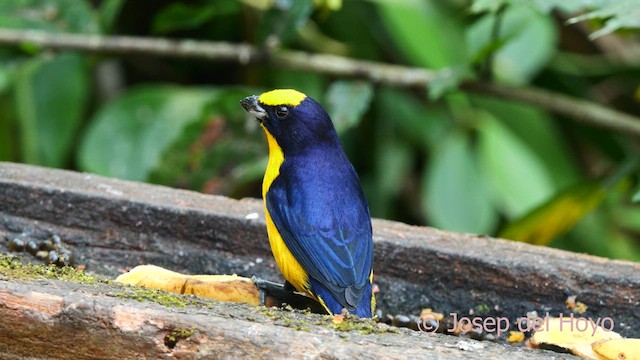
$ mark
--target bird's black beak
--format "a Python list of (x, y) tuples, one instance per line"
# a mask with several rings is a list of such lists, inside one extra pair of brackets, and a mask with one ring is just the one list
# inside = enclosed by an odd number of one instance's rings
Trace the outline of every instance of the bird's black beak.
[(254, 116), (261, 122), (267, 115), (266, 111), (259, 105), (258, 100), (258, 96), (253, 96), (247, 97), (240, 101), (240, 103), (246, 111), (250, 114)]

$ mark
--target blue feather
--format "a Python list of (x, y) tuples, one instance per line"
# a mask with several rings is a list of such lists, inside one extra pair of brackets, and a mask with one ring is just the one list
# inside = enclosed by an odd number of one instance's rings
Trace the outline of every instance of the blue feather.
[[(242, 100), (247, 111), (262, 112), (261, 123), (266, 131), (274, 137), (284, 156), (284, 161), (280, 164), (278, 176), (271, 182), (265, 196), (266, 209), (286, 246), (308, 275), (308, 290), (323, 301), (331, 313), (341, 313), (343, 308), (361, 317), (372, 317), (372, 292), (371, 281), (373, 254), (372, 230), (369, 209), (356, 172), (344, 153), (334, 127), (328, 115), (316, 101), (292, 90), (275, 90), (264, 95), (267, 103), (255, 104), (256, 96)], [(282, 98), (284, 108), (276, 103)], [(292, 101), (291, 94), (296, 94), (296, 101)]]
[[(352, 312), (366, 306), (371, 314), (371, 287), (369, 278), (372, 268), (373, 248), (370, 217), (368, 208), (355, 171), (340, 148), (323, 148), (293, 157), (286, 157), (280, 168), (280, 174), (271, 185), (266, 197), (267, 208), (286, 245), (310, 276), (310, 291), (323, 299), (332, 312), (340, 313), (343, 307)], [(340, 305), (339, 311), (337, 306), (329, 307), (336, 302)]]
[[(330, 311), (334, 314), (340, 314), (344, 307), (322, 284), (312, 278), (310, 281), (310, 288), (313, 293), (323, 301)], [(350, 310), (350, 313), (354, 314), (362, 318), (372, 318), (372, 308), (371, 304), (372, 294), (372, 287), (370, 283), (367, 283), (363, 292), (362, 297), (355, 309)]]

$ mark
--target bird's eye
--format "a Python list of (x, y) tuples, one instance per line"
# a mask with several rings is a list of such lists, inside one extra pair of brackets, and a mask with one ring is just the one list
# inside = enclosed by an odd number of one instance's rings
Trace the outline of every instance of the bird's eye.
[(284, 107), (280, 107), (276, 108), (275, 113), (278, 118), (283, 119), (287, 117), (289, 112), (288, 108), (283, 106)]

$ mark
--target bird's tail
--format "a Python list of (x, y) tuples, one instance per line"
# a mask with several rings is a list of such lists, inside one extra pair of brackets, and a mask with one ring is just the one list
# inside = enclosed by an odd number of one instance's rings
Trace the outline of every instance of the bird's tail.
[[(328, 312), (333, 315), (337, 314), (341, 314), (345, 306), (335, 298), (335, 296), (319, 283), (311, 279), (311, 291)], [(356, 307), (351, 309), (347, 308), (348, 312), (362, 318), (371, 318), (375, 307), (375, 299), (372, 293), (372, 287), (371, 283), (366, 283), (365, 287), (363, 290), (362, 295)]]

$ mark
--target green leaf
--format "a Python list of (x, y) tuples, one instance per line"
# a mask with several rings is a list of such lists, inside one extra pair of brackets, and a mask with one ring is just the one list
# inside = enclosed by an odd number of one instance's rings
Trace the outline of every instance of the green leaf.
[(463, 80), (470, 77), (468, 69), (462, 66), (458, 66), (456, 67), (446, 68), (438, 71), (435, 78), (430, 81), (427, 86), (428, 94), (431, 101), (437, 100), (446, 93), (456, 90)]
[(326, 88), (326, 77), (317, 73), (309, 71), (301, 71), (289, 69), (273, 68), (268, 71), (262, 76), (266, 79), (262, 82), (272, 84), (272, 88), (285, 88), (297, 89), (321, 103), (324, 104), (324, 99)]
[[(405, 209), (398, 209), (396, 203), (407, 183), (408, 179), (412, 177), (413, 167), (416, 155), (411, 147), (395, 129), (397, 125), (393, 122), (379, 119), (370, 123), (374, 126), (373, 133), (367, 136), (366, 141), (375, 145), (370, 147), (367, 157), (373, 161), (373, 171), (369, 172), (363, 179), (365, 190), (367, 191), (371, 212), (374, 216), (384, 218), (396, 218)], [(356, 143), (355, 151), (361, 148), (362, 140)]]
[(311, 21), (308, 21), (299, 28), (297, 34), (298, 35), (297, 44), (299, 44), (312, 52), (315, 52), (340, 56), (348, 56), (350, 51), (349, 47), (345, 43), (333, 39), (324, 34), (317, 25), (317, 24)]
[(559, 241), (553, 241), (551, 245), (556, 246), (561, 246), (576, 252), (586, 253), (613, 258), (626, 259), (633, 261), (640, 261), (640, 247), (634, 239), (627, 236), (615, 227), (611, 220), (615, 220), (608, 215), (604, 205), (587, 216), (577, 224), (565, 238), (560, 238)]
[(609, 34), (617, 30), (630, 28), (635, 29), (640, 28), (640, 5), (637, 0), (601, 0), (596, 2), (597, 6), (594, 10), (583, 15), (569, 19), (567, 23), (572, 24), (587, 20), (598, 19), (605, 20), (604, 27), (590, 35), (591, 40), (604, 35)]
[(25, 162), (53, 167), (63, 167), (67, 162), (84, 115), (90, 88), (88, 76), (88, 70), (81, 55), (67, 53), (51, 58), (35, 58), (26, 62), (16, 75), (15, 96), (18, 119), (20, 124), (22, 152)]
[(595, 182), (580, 183), (560, 193), (525, 215), (508, 225), (498, 235), (503, 238), (539, 245), (546, 245), (554, 239), (562, 235), (571, 229), (583, 218), (600, 204), (606, 195), (605, 189), (600, 182)]
[[(321, 18), (316, 26), (323, 36), (329, 36), (331, 42), (327, 44), (327, 41), (310, 43), (304, 33), (304, 28), (301, 29), (299, 40), (295, 43), (315, 52), (330, 53), (348, 56), (355, 58), (373, 60), (381, 60), (381, 53), (385, 50), (380, 47), (375, 36), (362, 36), (363, 32), (369, 33), (373, 27), (378, 26), (371, 21), (373, 13), (371, 4), (365, 1), (347, 1), (339, 11), (333, 13), (325, 18)], [(353, 31), (353, 29), (362, 29), (362, 31)], [(315, 24), (309, 20), (308, 25)], [(349, 23), (349, 27), (344, 25)], [(343, 53), (345, 47), (347, 51)]]
[(213, 18), (216, 13), (216, 8), (210, 4), (206, 3), (203, 5), (195, 5), (180, 3), (172, 3), (162, 9), (154, 18), (152, 29), (152, 33), (164, 34), (180, 30), (189, 30), (197, 28)]
[[(466, 36), (466, 41), (470, 52), (476, 54), (488, 54), (486, 48), (494, 48), (494, 41), (502, 45), (493, 51), (493, 72), (497, 78), (503, 82), (513, 84), (526, 84), (545, 67), (554, 55), (557, 41), (557, 35), (555, 25), (549, 16), (541, 14), (537, 11), (527, 6), (511, 6), (506, 9), (502, 15), (486, 14), (467, 29)], [(500, 23), (500, 34), (498, 39), (492, 39), (493, 27), (497, 16), (501, 16)]]
[(634, 195), (632, 197), (632, 201), (635, 202), (640, 202), (640, 184), (637, 189), (635, 191)]
[(99, 15), (100, 25), (103, 33), (111, 33), (117, 19), (120, 14), (122, 8), (125, 3), (125, 0), (106, 0), (100, 5), (98, 15)]
[(534, 152), (544, 165), (556, 188), (564, 188), (576, 183), (579, 179), (579, 172), (564, 137), (559, 128), (557, 121), (539, 108), (497, 98), (474, 95), (472, 99), (474, 104), (489, 112), (494, 116)]
[(510, 218), (521, 216), (548, 199), (556, 191), (547, 171), (538, 157), (517, 137), (508, 129), (488, 113), (479, 113), (482, 117), (479, 129), (479, 152), (482, 175), (490, 181), (489, 185), (493, 192), (496, 203)]
[(169, 147), (164, 150), (159, 163), (151, 172), (148, 178), (151, 182), (197, 190), (206, 193), (223, 194), (229, 196), (248, 196), (242, 192), (242, 188), (260, 179), (264, 173), (268, 152), (263, 132), (255, 119), (250, 117), (239, 105), (239, 100), (255, 92), (251, 89), (218, 89), (219, 93), (204, 109), (205, 116), (186, 126)]
[(0, 64), (0, 94), (1, 94), (7, 91), (11, 86), (13, 82), (12, 76), (13, 78), (13, 76), (8, 67), (4, 66), (1, 66), (4, 64)]
[(16, 135), (18, 132), (18, 123), (11, 93), (15, 80), (17, 70), (20, 66), (22, 60), (17, 60), (11, 56), (7, 56), (3, 53), (0, 53), (0, 109), (2, 109), (0, 112), (0, 161), (19, 161), (18, 150), (19, 145)]
[(323, 14), (327, 14), (332, 11), (339, 11), (342, 7), (342, 0), (314, 0), (315, 5)]
[(88, 2), (84, 0), (0, 0), (0, 27), (9, 28), (16, 28), (38, 30), (44, 30), (54, 32), (95, 33), (99, 33), (99, 28), (97, 19)]
[[(260, 155), (253, 156), (252, 158), (248, 158), (243, 162), (235, 164), (235, 166), (231, 171), (229, 178), (230, 178), (229, 182), (233, 181), (236, 188), (249, 184), (256, 181), (261, 181), (263, 177), (268, 164), (268, 154), (262, 142), (257, 142), (256, 140), (255, 144), (261, 143), (260, 151), (261, 150)], [(245, 151), (241, 153), (245, 156), (250, 155)], [(254, 196), (259, 192), (254, 192), (249, 196)], [(236, 197), (234, 192), (229, 195)], [(242, 194), (242, 198), (248, 195)]]
[(307, 21), (311, 14), (313, 9), (313, 1), (309, 0), (275, 0), (271, 6), (264, 14), (258, 30), (258, 44), (271, 46), (273, 41), (285, 44), (295, 36), (298, 29)]
[(497, 11), (509, 1), (507, 0), (473, 0), (473, 1), (469, 9), (471, 13), (478, 13), (489, 12), (493, 13)]
[(636, 206), (620, 206), (613, 209), (612, 214), (612, 218), (621, 228), (635, 232), (640, 234), (640, 207)]
[(441, 140), (441, 147), (434, 152), (433, 159), (423, 177), (421, 192), (421, 205), (423, 210), (428, 216), (431, 225), (448, 230), (475, 233), (489, 233), (493, 231), (497, 221), (497, 215), (491, 204), (491, 200), (482, 177), (479, 172), (468, 136), (463, 133), (456, 132)]
[(146, 180), (150, 171), (162, 161), (162, 155), (182, 133), (185, 127), (201, 119), (204, 115), (205, 106), (216, 99), (218, 92), (214, 90), (182, 88), (167, 86), (143, 86), (129, 90), (112, 102), (104, 106), (94, 117), (83, 141), (78, 159), (81, 170), (108, 176), (141, 181)]
[(611, 231), (611, 236), (607, 237), (609, 244), (610, 256), (615, 259), (623, 259), (636, 262), (640, 262), (640, 245), (638, 245), (637, 238), (621, 231)]
[(337, 131), (340, 134), (357, 125), (368, 109), (373, 95), (373, 87), (369, 82), (363, 81), (343, 81), (345, 80), (332, 83), (329, 88), (326, 96), (328, 113), (333, 121)]
[[(553, 10), (559, 10), (568, 13), (579, 11), (586, 6), (597, 2), (591, 0), (589, 4), (584, 0), (473, 0), (470, 10), (472, 13), (495, 12), (503, 5), (520, 6), (524, 6), (532, 8), (542, 13), (549, 13)], [(599, 0), (600, 2), (615, 1), (619, 1), (617, 0)]]
[(397, 140), (401, 139), (394, 138), (393, 140), (387, 141), (380, 144), (376, 158), (376, 171), (379, 191), (385, 195), (394, 196), (400, 192), (404, 181), (411, 171), (413, 162), (413, 155), (410, 148)]
[(407, 0), (403, 1), (377, 1), (378, 10), (382, 19), (398, 48), (413, 64), (424, 67), (437, 69), (467, 64), (468, 60), (464, 37), (464, 27), (452, 10), (446, 6), (445, 2), (434, 0)]
[(640, 28), (640, 8), (637, 0), (594, 0), (590, 1), (580, 0), (474, 0), (470, 8), (471, 13), (495, 12), (503, 5), (513, 5), (510, 7), (529, 7), (545, 14), (549, 13), (553, 10), (559, 10), (565, 13), (575, 13), (583, 10), (587, 8), (592, 10), (584, 14), (570, 18), (566, 23), (573, 24), (587, 20), (597, 19), (604, 20), (604, 27), (590, 35), (591, 40), (592, 39), (608, 34), (620, 29), (636, 29)]
[(425, 104), (419, 100), (410, 93), (393, 88), (387, 87), (381, 87), (376, 93), (376, 97), (374, 104), (378, 118), (377, 122), (393, 123), (400, 134), (399, 137), (413, 142), (415, 147), (419, 149), (432, 148), (438, 146), (441, 140), (447, 133), (451, 125), (448, 113), (448, 111), (438, 104), (433, 103)]
[(11, 101), (9, 97), (3, 94), (0, 94), (0, 114), (0, 161), (19, 161), (17, 151), (18, 146), (16, 137), (15, 137), (17, 125), (16, 117), (14, 113), (14, 108), (10, 103)]

